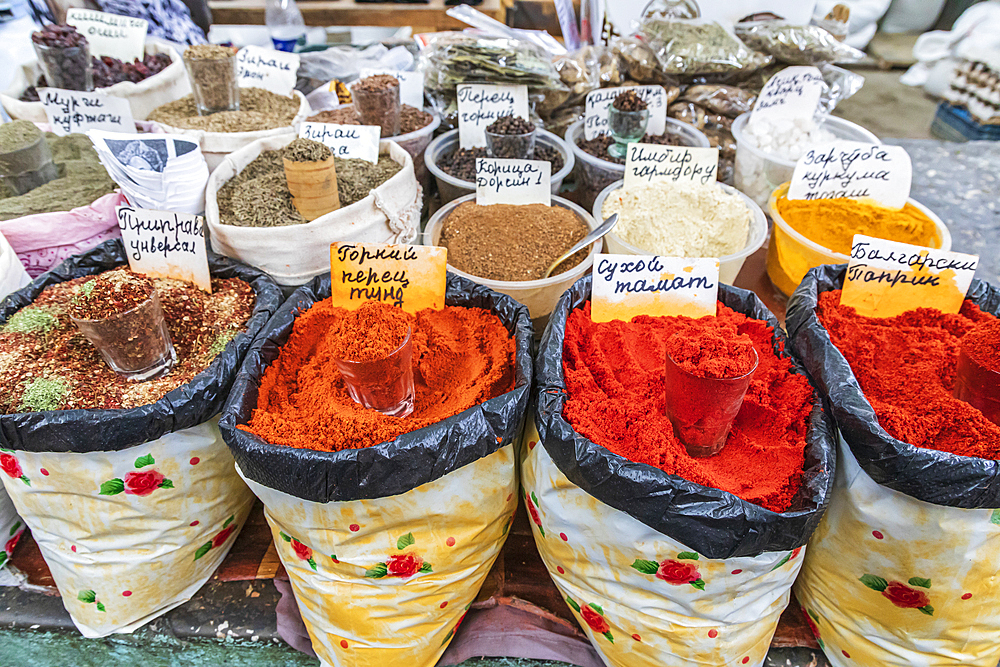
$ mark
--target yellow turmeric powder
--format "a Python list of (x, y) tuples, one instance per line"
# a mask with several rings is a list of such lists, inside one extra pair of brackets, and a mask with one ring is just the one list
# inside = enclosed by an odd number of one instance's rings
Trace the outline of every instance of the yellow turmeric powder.
[(850, 199), (789, 200), (784, 194), (776, 198), (777, 211), (787, 224), (810, 240), (830, 250), (850, 256), (853, 238), (857, 234), (920, 246), (940, 248), (941, 240), (934, 222), (919, 209), (908, 202), (902, 210), (884, 208), (862, 201)]

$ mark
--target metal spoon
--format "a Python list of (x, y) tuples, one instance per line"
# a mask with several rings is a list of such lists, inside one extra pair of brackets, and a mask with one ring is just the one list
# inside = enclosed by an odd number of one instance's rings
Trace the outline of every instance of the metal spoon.
[(579, 251), (600, 239), (612, 230), (617, 223), (618, 219), (618, 214), (614, 213), (599, 226), (593, 230), (561, 256), (548, 268), (543, 278), (548, 278), (557, 267), (564, 261)]

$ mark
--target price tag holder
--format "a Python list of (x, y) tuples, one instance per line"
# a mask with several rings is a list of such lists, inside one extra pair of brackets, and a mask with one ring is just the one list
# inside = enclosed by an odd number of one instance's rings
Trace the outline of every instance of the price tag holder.
[(365, 78), (376, 75), (383, 74), (391, 75), (400, 81), (400, 93), (401, 103), (420, 109), (424, 107), (424, 80), (422, 72), (371, 68), (362, 68), (358, 78)]
[(626, 322), (639, 315), (662, 316), (686, 316), (696, 318), (715, 315), (719, 280), (719, 260), (715, 258), (686, 258), (651, 256), (599, 254), (594, 264), (591, 309), (592, 320), (597, 323), (618, 320)]
[(646, 132), (652, 135), (662, 135), (666, 126), (667, 96), (665, 87), (657, 85), (637, 86), (598, 89), (588, 93), (585, 102), (584, 139), (589, 140), (608, 133), (608, 110), (616, 97), (623, 92), (629, 90), (633, 91), (646, 102), (649, 113), (649, 119)]
[(54, 88), (40, 88), (38, 92), (53, 132), (60, 136), (75, 133), (83, 133), (92, 129), (135, 134), (136, 130), (129, 103), (127, 99), (107, 95), (103, 93), (66, 90)]
[(544, 161), (508, 159), (477, 158), (476, 163), (476, 201), (478, 205), (507, 204), (521, 205), (532, 204), (543, 204), (547, 206), (551, 204), (551, 163)]
[(264, 89), (279, 95), (290, 96), (295, 85), (300, 59), (299, 55), (256, 46), (246, 46), (237, 52), (237, 82), (239, 87), (254, 87)]
[(377, 126), (351, 125), (344, 125), (328, 123), (304, 122), (300, 126), (299, 137), (309, 139), (322, 143), (330, 148), (334, 156), (345, 159), (360, 159), (377, 164), (379, 155), (379, 145), (381, 128)]
[(718, 148), (691, 147), (630, 143), (627, 148), (624, 178), (624, 186), (627, 188), (655, 181), (667, 181), (705, 185), (716, 182), (719, 153)]
[(370, 300), (382, 301), (401, 308), (408, 313), (414, 314), (426, 308), (440, 309), (444, 307), (447, 264), (447, 249), (443, 247), (355, 243), (343, 242), (331, 244), (332, 305), (353, 310)]
[(874, 145), (855, 142), (834, 142), (808, 150), (796, 164), (787, 197), (794, 200), (806, 200), (844, 198), (870, 200), (884, 208), (902, 209), (909, 196), (912, 178), (912, 167), (910, 157), (904, 148), (898, 146)]
[(457, 86), (459, 136), (461, 149), (466, 149), (486, 146), (485, 128), (501, 116), (512, 115), (528, 120), (529, 115), (527, 85), (510, 86), (483, 84), (465, 84)]
[(75, 26), (79, 32), (85, 36), (89, 44), (91, 56), (109, 56), (130, 64), (136, 59), (142, 60), (144, 56), (144, 44), (149, 24), (146, 20), (81, 8), (69, 8), (66, 14), (66, 24)]
[(772, 76), (765, 85), (758, 97), (751, 112), (750, 124), (759, 118), (810, 119), (815, 116), (821, 96), (826, 85), (818, 68), (810, 66), (795, 66), (786, 68)]
[(116, 209), (118, 224), (131, 268), (134, 272), (141, 273), (154, 277), (179, 279), (194, 284), (207, 293), (211, 293), (211, 278), (207, 259), (204, 220), (201, 216), (135, 208), (119, 205)]
[(978, 266), (978, 256), (951, 252), (906, 244), (855, 234), (840, 304), (853, 307), (859, 315), (880, 318), (891, 317), (922, 307), (933, 307), (945, 313), (958, 313)]

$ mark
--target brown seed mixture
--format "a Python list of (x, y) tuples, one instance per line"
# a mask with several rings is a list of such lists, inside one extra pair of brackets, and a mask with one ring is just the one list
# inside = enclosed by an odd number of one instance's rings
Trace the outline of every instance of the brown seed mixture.
[[(459, 149), (443, 156), (438, 162), (437, 166), (446, 173), (460, 180), (475, 182), (476, 176), (475, 164), (477, 158), (485, 158), (490, 157), (485, 146), (469, 149)], [(565, 162), (560, 151), (554, 148), (543, 145), (539, 142), (535, 145), (533, 159), (551, 162), (551, 171), (553, 175), (563, 168)]]
[[(606, 161), (618, 164), (624, 164), (626, 159), (614, 157), (608, 154), (608, 147), (615, 143), (610, 134), (604, 134), (589, 140), (578, 141), (578, 147), (585, 152)], [(679, 137), (668, 132), (661, 135), (654, 135), (646, 134), (639, 143), (671, 146), (682, 145)]]
[(191, 60), (216, 60), (229, 58), (237, 53), (237, 48), (211, 44), (197, 44), (188, 47), (183, 54), (183, 58)]
[[(433, 121), (433, 115), (427, 112), (408, 105), (404, 104), (401, 106), (399, 135), (405, 135), (425, 127)], [(347, 125), (360, 125), (362, 122), (357, 112), (353, 106), (345, 106), (340, 108), (322, 111), (308, 118), (309, 122), (317, 122)]]
[(398, 88), (400, 84), (398, 78), (385, 74), (381, 74), (371, 76), (361, 79), (352, 87), (352, 91), (357, 90), (365, 92), (378, 92), (390, 88)]
[(69, 314), (74, 318), (88, 320), (102, 320), (134, 309), (149, 300), (154, 291), (153, 283), (144, 274), (137, 274), (125, 269), (119, 269), (100, 274), (81, 284), (76, 295), (70, 301), (68, 307)]
[(120, 377), (105, 364), (97, 351), (69, 319), (69, 310), (73, 300), (94, 277), (87, 276), (48, 287), (29, 305), (15, 313), (0, 330), (0, 413), (66, 409), (130, 408), (155, 402), (170, 391), (188, 382), (209, 365), (231, 339), (244, 330), (256, 302), (253, 288), (241, 279), (213, 279), (211, 296), (186, 281), (153, 278), (152, 283), (158, 293), (178, 359), (170, 373), (145, 382), (132, 383)]
[(634, 91), (629, 90), (617, 95), (612, 104), (616, 110), (628, 112), (645, 110), (647, 106), (646, 102), (639, 97)]
[[(590, 229), (574, 212), (559, 206), (546, 206), (541, 204), (519, 205), (495, 204), (483, 207), (470, 200), (461, 204), (447, 217), (443, 225), (439, 245), (448, 248), (448, 263), (461, 271), (486, 279), (506, 281), (522, 281), (542, 278), (551, 263), (587, 234)], [(589, 252), (587, 247), (561, 263), (552, 275), (563, 273), (583, 261)]]
[(332, 154), (329, 148), (323, 144), (309, 139), (300, 138), (293, 141), (285, 147), (283, 157), (294, 162), (314, 162), (328, 159)]
[(199, 116), (193, 97), (189, 95), (159, 107), (150, 114), (148, 119), (176, 128), (202, 130), (213, 132), (241, 132), (265, 130), (291, 126), (300, 106), (300, 101), (296, 96), (287, 97), (257, 88), (240, 88), (240, 111), (223, 111), (205, 116)]

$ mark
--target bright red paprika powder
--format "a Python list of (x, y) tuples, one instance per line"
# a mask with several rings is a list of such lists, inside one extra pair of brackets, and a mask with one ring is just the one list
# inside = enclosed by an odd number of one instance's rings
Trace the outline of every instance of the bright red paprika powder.
[(985, 368), (1000, 373), (1000, 319), (993, 319), (981, 323), (973, 329), (962, 339), (962, 343), (971, 359)]
[(667, 352), (679, 368), (698, 377), (719, 379), (742, 377), (752, 370), (756, 360), (753, 351), (753, 343), (748, 335), (731, 332), (704, 330), (681, 336), (675, 336), (667, 340)]

